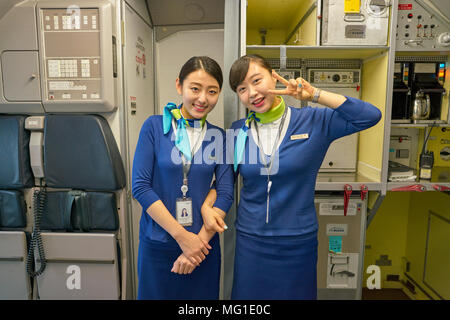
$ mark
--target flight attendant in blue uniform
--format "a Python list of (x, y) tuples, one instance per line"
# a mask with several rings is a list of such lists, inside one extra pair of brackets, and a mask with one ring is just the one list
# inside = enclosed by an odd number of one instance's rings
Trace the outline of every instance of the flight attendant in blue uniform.
[[(381, 119), (381, 112), (370, 103), (315, 88), (302, 78), (286, 80), (277, 74), (261, 56), (249, 55), (236, 60), (230, 71), (230, 84), (242, 103), (249, 109), (249, 117), (234, 122), (231, 127), (235, 132), (234, 172), (244, 177), (236, 220), (236, 244), (232, 299), (317, 299), (317, 235), (318, 225), (314, 203), (316, 176), (329, 146), (336, 139), (371, 127)], [(281, 95), (290, 95), (300, 100), (317, 102), (328, 108), (295, 108), (286, 106)], [(203, 216), (207, 229), (219, 229), (220, 216), (209, 209)], [(275, 90), (276, 81), (280, 81), (287, 87), (282, 90)], [(209, 196), (214, 200), (214, 193)]]
[(219, 299), (220, 257), (219, 238), (215, 231), (208, 231), (203, 226), (201, 209), (211, 187), (214, 174), (217, 199), (207, 208), (223, 218), (233, 202), (233, 170), (231, 165), (225, 164), (224, 157), (225, 134), (223, 130), (206, 121), (206, 116), (216, 105), (222, 85), (222, 71), (217, 62), (208, 57), (193, 57), (184, 64), (176, 81), (176, 89), (182, 97), (182, 104), (178, 106), (170, 103), (164, 108), (164, 114), (149, 117), (142, 126), (134, 158), (132, 176), (132, 190), (134, 198), (140, 203), (143, 209), (140, 223), (138, 261), (138, 299)]

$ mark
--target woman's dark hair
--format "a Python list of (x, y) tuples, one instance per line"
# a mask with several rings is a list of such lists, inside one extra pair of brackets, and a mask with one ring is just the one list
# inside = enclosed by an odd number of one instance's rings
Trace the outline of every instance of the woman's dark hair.
[(223, 76), (222, 71), (218, 63), (213, 59), (209, 57), (205, 56), (194, 56), (187, 61), (182, 67), (179, 74), (180, 83), (183, 84), (184, 79), (191, 73), (199, 70), (203, 70), (209, 74), (217, 80), (220, 89), (222, 88), (223, 80)]
[(259, 55), (255, 54), (247, 55), (241, 57), (234, 62), (230, 70), (229, 79), (229, 83), (232, 90), (236, 93), (237, 86), (242, 83), (246, 76), (249, 68), (250, 62), (253, 62), (268, 70), (271, 75), (272, 71), (272, 68), (268, 62), (264, 58)]

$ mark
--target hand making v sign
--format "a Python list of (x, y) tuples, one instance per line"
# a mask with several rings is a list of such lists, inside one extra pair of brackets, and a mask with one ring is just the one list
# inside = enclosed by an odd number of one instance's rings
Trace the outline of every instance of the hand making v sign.
[(278, 80), (286, 86), (286, 89), (276, 90), (269, 90), (268, 92), (273, 94), (284, 95), (289, 95), (299, 100), (304, 100), (308, 101), (317, 102), (324, 106), (335, 109), (341, 105), (346, 100), (345, 96), (313, 87), (309, 82), (300, 77), (294, 80), (294, 79), (287, 80), (282, 77), (273, 70), (272, 71), (272, 76)]
[(272, 94), (285, 95), (289, 95), (299, 100), (304, 100), (311, 101), (313, 97), (314, 91), (316, 88), (312, 86), (309, 82), (300, 77), (296, 79), (291, 79), (287, 80), (278, 74), (273, 69), (271, 75), (287, 87), (284, 89), (276, 90), (269, 90), (268, 92)]

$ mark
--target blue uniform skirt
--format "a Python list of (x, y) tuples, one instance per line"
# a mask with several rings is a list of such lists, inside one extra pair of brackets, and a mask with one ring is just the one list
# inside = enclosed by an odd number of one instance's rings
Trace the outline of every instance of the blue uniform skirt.
[(318, 244), (316, 232), (300, 236), (273, 236), (261, 237), (237, 231), (236, 236), (236, 244), (233, 285), (231, 298), (239, 300), (274, 300), (278, 299), (289, 300), (301, 299), (310, 300), (317, 300), (317, 248)]
[(171, 271), (173, 264), (180, 255), (182, 251), (176, 243), (172, 242), (168, 244), (157, 241), (140, 240), (138, 258), (138, 299), (143, 300), (157, 299), (158, 300), (210, 300), (219, 298), (219, 289), (221, 258), (220, 251), (220, 243), (218, 233), (209, 242), (212, 248), (206, 258), (191, 274), (183, 275), (172, 273)]

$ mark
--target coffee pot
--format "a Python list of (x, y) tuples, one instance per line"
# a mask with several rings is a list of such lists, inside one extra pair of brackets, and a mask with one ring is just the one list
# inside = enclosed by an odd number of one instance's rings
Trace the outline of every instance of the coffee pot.
[(421, 91), (417, 91), (419, 92), (416, 92), (413, 104), (412, 120), (424, 120), (429, 118), (430, 114), (430, 96)]

